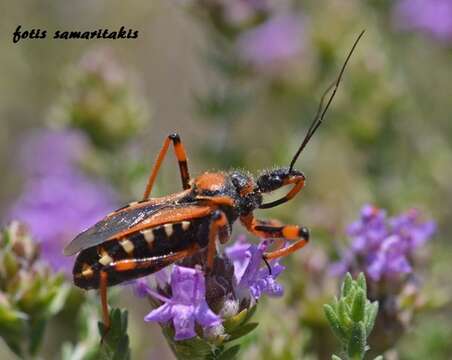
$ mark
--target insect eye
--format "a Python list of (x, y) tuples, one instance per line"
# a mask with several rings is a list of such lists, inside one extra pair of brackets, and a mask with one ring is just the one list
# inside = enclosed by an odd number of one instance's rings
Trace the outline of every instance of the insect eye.
[(248, 179), (241, 174), (235, 173), (234, 172), (231, 176), (231, 179), (234, 186), (239, 190), (247, 186), (248, 184)]

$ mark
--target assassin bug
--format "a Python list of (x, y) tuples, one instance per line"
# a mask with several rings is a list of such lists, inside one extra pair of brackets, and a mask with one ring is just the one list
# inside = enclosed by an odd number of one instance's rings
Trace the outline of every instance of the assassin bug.
[[(305, 185), (305, 175), (294, 168), (298, 157), (320, 125), (335, 95), (348, 62), (364, 31), (363, 30), (355, 41), (336, 79), (323, 94), (315, 117), (298, 149), (288, 167), (265, 171), (255, 179), (244, 171), (206, 172), (195, 178), (190, 180), (187, 162), (187, 157), (179, 135), (173, 134), (166, 138), (150, 174), (142, 200), (127, 205), (115, 211), (93, 226), (80, 234), (64, 249), (64, 255), (73, 255), (78, 253), (73, 270), (74, 284), (84, 289), (99, 289), (101, 298), (104, 323), (108, 330), (110, 323), (107, 301), (107, 287), (153, 273), (171, 264), (190, 256), (203, 249), (207, 251), (206, 271), (211, 270), (217, 249), (216, 245), (217, 239), (223, 244), (228, 241), (233, 223), (239, 219), (248, 231), (262, 238), (282, 239), (291, 242), (288, 246), (275, 249), (264, 254), (265, 261), (288, 255), (301, 248), (309, 241), (309, 232), (307, 228), (296, 225), (282, 225), (277, 221), (264, 221), (256, 219), (253, 215), (254, 209), (267, 209), (283, 204), (296, 196)], [(156, 198), (149, 197), (160, 167), (172, 143), (179, 167), (183, 191), (167, 196)], [(272, 202), (263, 202), (263, 195), (288, 185), (292, 185), (291, 190), (284, 196)], [(331, 91), (330, 97), (324, 106), (324, 100)]]

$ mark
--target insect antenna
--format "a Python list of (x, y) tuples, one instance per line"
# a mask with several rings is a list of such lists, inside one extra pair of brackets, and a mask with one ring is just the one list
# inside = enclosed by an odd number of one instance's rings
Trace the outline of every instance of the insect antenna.
[[(319, 104), (316, 114), (308, 130), (304, 139), (301, 144), (290, 163), (289, 169), (289, 173), (291, 173), (296, 162), (299, 156), (323, 121), (326, 113), (329, 108), (331, 103), (335, 96), (338, 88), (341, 81), (347, 65), (358, 43), (365, 32), (364, 29), (359, 35), (355, 41), (344, 62), (342, 66), (338, 76), (334, 82), (329, 85), (322, 95)], [(324, 105), (325, 100), (327, 96), (331, 91), (331, 94), (325, 106)]]

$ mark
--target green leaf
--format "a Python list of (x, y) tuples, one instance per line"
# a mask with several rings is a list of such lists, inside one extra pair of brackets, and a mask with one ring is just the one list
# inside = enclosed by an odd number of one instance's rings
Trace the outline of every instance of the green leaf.
[(251, 309), (245, 309), (240, 312), (234, 316), (224, 321), (223, 324), (224, 328), (227, 333), (231, 333), (233, 331), (238, 327), (246, 322), (249, 318), (249, 313), (251, 312), (255, 313), (253, 309), (256, 308), (254, 307)]
[(232, 333), (231, 332), (230, 337), (227, 341), (229, 342), (235, 340), (244, 336), (248, 334), (256, 328), (259, 324), (254, 322), (250, 323), (248, 323), (240, 327)]
[(246, 323), (252, 318), (255, 313), (257, 309), (257, 305), (255, 305), (251, 308), (247, 309), (247, 315), (245, 321), (244, 319), (244, 323)]
[(378, 314), (378, 310), (379, 306), (378, 301), (375, 301), (369, 306), (366, 312), (366, 332), (367, 336), (369, 336), (375, 324), (375, 321)]
[(240, 350), (240, 345), (237, 345), (233, 346), (224, 351), (216, 357), (216, 360), (235, 360)]
[(351, 274), (349, 273), (347, 273), (342, 284), (341, 289), (341, 298), (345, 297), (349, 294), (351, 289), (352, 289), (353, 280)]
[(178, 341), (174, 340), (175, 333), (172, 326), (163, 326), (162, 329), (164, 335), (173, 353), (178, 360), (201, 360), (212, 359), (212, 346), (207, 342), (201, 338), (197, 337), (191, 339)]
[[(67, 298), (71, 289), (71, 285), (67, 283), (62, 283), (57, 285), (58, 286), (58, 290), (54, 297), (52, 299), (48, 306), (47, 313), (51, 316), (55, 315), (56, 314), (61, 311), (61, 310), (64, 306)], [(64, 278), (61, 280), (64, 281)]]
[(172, 340), (170, 343), (170, 347), (178, 360), (202, 360), (208, 357), (211, 353), (211, 347), (208, 343), (203, 340), (199, 338), (189, 339), (191, 340), (181, 341), (176, 341)]
[(338, 338), (341, 342), (347, 342), (347, 336), (341, 325), (337, 316), (332, 306), (328, 304), (324, 304), (324, 309), (325, 315), (329, 322), (331, 328), (333, 332)]
[(29, 353), (33, 355), (36, 355), (38, 350), (39, 350), (44, 334), (45, 327), (47, 322), (45, 318), (41, 318), (39, 319), (33, 319), (30, 324), (30, 334)]
[(363, 290), (366, 295), (367, 293), (367, 288), (366, 279), (364, 273), (361, 272), (358, 277), (357, 282), (358, 286)]
[(347, 348), (347, 352), (350, 358), (354, 358), (363, 359), (366, 349), (366, 331), (365, 326), (363, 321), (352, 324), (351, 334)]
[(348, 337), (352, 323), (351, 319), (349, 315), (349, 310), (345, 301), (345, 300), (341, 299), (339, 302), (338, 306), (338, 310), (337, 314), (341, 328), (344, 330)]
[(110, 312), (111, 326), (108, 332), (103, 323), (98, 324), (100, 333), (102, 337), (102, 342), (101, 340), (99, 358), (103, 360), (126, 360), (130, 359), (129, 337), (128, 338), (127, 331), (128, 313), (119, 309), (112, 309)]
[(352, 306), (351, 313), (351, 317), (354, 322), (356, 322), (363, 321), (365, 316), (366, 299), (366, 295), (362, 289), (360, 289), (356, 291)]
[(343, 360), (338, 356), (333, 354), (332, 356), (332, 360)]
[(18, 311), (7, 301), (1, 302), (0, 300), (0, 336), (7, 344), (13, 352), (22, 357), (22, 349), (21, 345), (24, 339), (24, 333), (26, 332), (28, 321), (27, 323), (28, 317), (25, 313)]

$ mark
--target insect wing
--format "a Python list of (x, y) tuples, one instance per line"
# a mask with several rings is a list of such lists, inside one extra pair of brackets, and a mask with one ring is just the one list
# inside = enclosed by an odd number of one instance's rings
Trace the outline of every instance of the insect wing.
[(148, 205), (134, 206), (127, 208), (123, 210), (119, 210), (100, 221), (90, 228), (81, 233), (76, 237), (64, 249), (63, 254), (69, 256), (87, 248), (100, 244), (117, 233), (133, 227), (163, 208), (170, 205), (166, 203), (158, 204), (153, 203)]
[(212, 213), (212, 207), (208, 206), (202, 206), (195, 204), (180, 204), (176, 205), (172, 205), (158, 210), (143, 221), (132, 227), (130, 227), (116, 234), (108, 240), (130, 236), (140, 231), (156, 227), (160, 225), (176, 223), (184, 221), (188, 221), (201, 218), (208, 216)]

